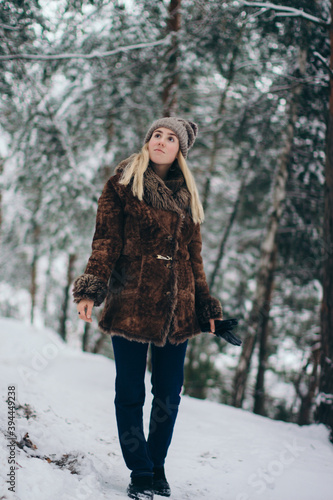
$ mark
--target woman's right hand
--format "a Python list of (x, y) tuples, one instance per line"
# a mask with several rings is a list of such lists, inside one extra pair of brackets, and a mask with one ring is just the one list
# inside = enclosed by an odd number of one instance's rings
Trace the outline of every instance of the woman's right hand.
[(92, 311), (94, 304), (94, 300), (84, 299), (77, 304), (77, 309), (79, 316), (79, 318), (87, 322), (91, 323), (92, 321), (91, 314), (92, 316)]

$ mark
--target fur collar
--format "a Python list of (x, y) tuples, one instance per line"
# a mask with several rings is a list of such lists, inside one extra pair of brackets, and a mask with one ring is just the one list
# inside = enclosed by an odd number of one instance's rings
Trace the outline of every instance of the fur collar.
[[(144, 174), (144, 192), (143, 197), (147, 204), (155, 208), (171, 211), (179, 213), (183, 210), (190, 210), (190, 202), (191, 196), (187, 188), (183, 174), (178, 166), (176, 161), (175, 165), (171, 167), (165, 180), (161, 179), (155, 172), (150, 162)], [(115, 173), (122, 172), (128, 162), (125, 160), (118, 165), (115, 170)]]

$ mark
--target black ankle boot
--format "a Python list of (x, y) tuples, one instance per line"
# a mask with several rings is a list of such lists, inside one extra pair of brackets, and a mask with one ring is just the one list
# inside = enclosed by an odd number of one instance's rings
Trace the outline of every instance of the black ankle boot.
[(154, 493), (153, 490), (153, 478), (150, 476), (140, 476), (136, 477), (132, 477), (129, 485), (127, 489), (127, 494), (129, 498), (136, 500), (153, 500)]
[(170, 486), (166, 478), (165, 474), (164, 467), (157, 467), (152, 469), (154, 473), (153, 480), (153, 490), (156, 495), (158, 495), (168, 497), (171, 495), (171, 491)]

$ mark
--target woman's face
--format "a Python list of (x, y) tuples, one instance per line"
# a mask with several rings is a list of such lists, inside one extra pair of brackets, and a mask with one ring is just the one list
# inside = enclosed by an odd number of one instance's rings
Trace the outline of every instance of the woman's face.
[(149, 157), (152, 162), (157, 165), (169, 165), (171, 166), (175, 159), (179, 150), (179, 142), (178, 138), (175, 133), (171, 130), (163, 127), (160, 127), (154, 131), (152, 136), (148, 143)]

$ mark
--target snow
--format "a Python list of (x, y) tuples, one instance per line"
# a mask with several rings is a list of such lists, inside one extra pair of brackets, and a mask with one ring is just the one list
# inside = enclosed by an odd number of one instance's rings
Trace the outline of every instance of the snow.
[[(115, 369), (113, 361), (101, 355), (85, 353), (66, 345), (53, 330), (33, 327), (9, 318), (0, 318), (0, 369), (1, 391), (0, 416), (1, 420), (0, 445), (0, 494), (2, 499), (37, 500), (99, 500), (126, 499), (126, 488), (129, 481), (129, 473), (123, 461), (118, 441), (113, 401)], [(172, 442), (166, 462), (166, 471), (172, 490), (171, 500), (197, 499), (218, 500), (318, 500), (331, 500), (333, 488), (333, 448), (328, 439), (328, 430), (322, 425), (301, 426), (268, 419), (236, 408), (183, 396)], [(16, 495), (8, 491), (9, 453), (7, 430), (7, 404), (8, 386), (16, 386), (16, 436), (19, 443), (28, 432), (24, 449), (16, 447)], [(144, 420), (147, 431), (151, 400), (149, 372), (146, 377), (147, 391)]]

